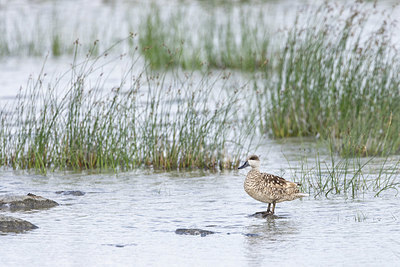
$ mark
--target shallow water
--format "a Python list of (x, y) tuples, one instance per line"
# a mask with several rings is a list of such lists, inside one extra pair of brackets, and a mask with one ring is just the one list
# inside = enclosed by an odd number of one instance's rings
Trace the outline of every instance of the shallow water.
[[(55, 200), (61, 205), (48, 210), (24, 212), (13, 212), (1, 211), (1, 213), (28, 220), (40, 228), (20, 234), (8, 234), (0, 235), (2, 245), (0, 266), (31, 265), (35, 266), (90, 265), (125, 265), (146, 266), (150, 265), (203, 266), (208, 264), (229, 266), (270, 265), (284, 266), (295, 264), (302, 266), (315, 265), (359, 265), (372, 266), (377, 264), (396, 265), (400, 260), (400, 209), (398, 197), (390, 194), (377, 198), (367, 194), (357, 199), (346, 199), (341, 196), (328, 199), (310, 197), (290, 202), (278, 203), (275, 217), (263, 219), (248, 216), (266, 209), (266, 205), (250, 198), (243, 190), (243, 181), (247, 170), (215, 173), (197, 171), (158, 173), (151, 170), (143, 170), (117, 174), (57, 173), (46, 177), (38, 175), (5, 171), (0, 172), (0, 194), (25, 194), (29, 192)], [(217, 232), (205, 237), (174, 234), (177, 228), (196, 228)], [(270, 158), (273, 153), (269, 153), (269, 163), (262, 163), (261, 170), (271, 170), (280, 165), (280, 161)], [(68, 196), (54, 193), (61, 190), (80, 190), (87, 193), (82, 196)]]

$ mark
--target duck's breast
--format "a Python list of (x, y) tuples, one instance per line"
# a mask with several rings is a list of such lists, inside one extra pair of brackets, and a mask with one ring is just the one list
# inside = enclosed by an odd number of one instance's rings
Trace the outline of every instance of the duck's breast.
[(259, 172), (251, 171), (250, 171), (247, 176), (244, 183), (244, 189), (248, 195), (257, 200), (266, 203), (271, 203), (274, 201), (274, 197), (268, 185), (268, 182), (262, 178)]

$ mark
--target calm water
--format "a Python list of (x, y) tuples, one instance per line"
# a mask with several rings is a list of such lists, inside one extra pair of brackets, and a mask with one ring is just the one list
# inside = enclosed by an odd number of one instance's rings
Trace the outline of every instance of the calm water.
[[(37, 225), (38, 229), (20, 234), (0, 235), (1, 248), (0, 266), (32, 265), (37, 266), (80, 266), (125, 265), (146, 266), (150, 265), (163, 266), (203, 266), (208, 264), (230, 266), (262, 266), (270, 265), (285, 266), (296, 264), (301, 266), (318, 265), (359, 265), (370, 266), (381, 265), (392, 266), (400, 264), (400, 209), (398, 197), (390, 193), (378, 198), (368, 194), (354, 200), (342, 197), (326, 198), (310, 198), (277, 204), (277, 218), (260, 219), (248, 216), (256, 212), (265, 210), (267, 206), (250, 198), (243, 190), (243, 181), (247, 170), (218, 173), (200, 172), (176, 172), (160, 173), (144, 170), (118, 174), (106, 174), (60, 173), (46, 176), (2, 171), (0, 175), (0, 194), (25, 194), (29, 192), (47, 197), (59, 202), (60, 206), (47, 210), (26, 212), (2, 213), (27, 220)], [(277, 173), (286, 166), (276, 152), (282, 145), (269, 143), (270, 150), (260, 156), (268, 160), (262, 164), (261, 169)], [(176, 228), (197, 228), (218, 232), (205, 237), (195, 236), (183, 236), (175, 234)], [(58, 190), (80, 190), (87, 193), (83, 196), (67, 196), (56, 194)]]

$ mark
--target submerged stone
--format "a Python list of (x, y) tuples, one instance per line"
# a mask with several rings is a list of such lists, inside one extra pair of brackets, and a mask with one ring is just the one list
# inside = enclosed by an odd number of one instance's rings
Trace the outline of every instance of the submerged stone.
[(115, 247), (119, 248), (123, 248), (129, 246), (137, 246), (137, 244), (135, 243), (130, 243), (126, 244), (102, 244), (102, 245)]
[(20, 219), (8, 216), (0, 215), (0, 231), (3, 232), (21, 232), (38, 228), (37, 226), (27, 221)]
[(67, 195), (78, 196), (82, 196), (86, 194), (87, 193), (77, 190), (72, 190), (68, 191), (57, 191), (54, 193), (58, 194)]
[(242, 234), (245, 236), (248, 237), (258, 237), (261, 235), (257, 234), (251, 233)]
[(47, 199), (30, 193), (25, 196), (6, 196), (0, 197), (0, 209), (5, 209), (13, 211), (22, 210), (41, 209), (45, 209), (60, 205), (58, 203), (52, 200), (48, 199)]
[(207, 235), (214, 234), (216, 233), (211, 231), (199, 229), (187, 229), (179, 228), (181, 229), (176, 229), (175, 233), (179, 235), (199, 235), (203, 237)]
[(261, 212), (257, 212), (251, 215), (249, 215), (249, 217), (262, 218), (277, 218), (279, 217), (273, 214), (269, 213), (268, 213), (265, 211)]

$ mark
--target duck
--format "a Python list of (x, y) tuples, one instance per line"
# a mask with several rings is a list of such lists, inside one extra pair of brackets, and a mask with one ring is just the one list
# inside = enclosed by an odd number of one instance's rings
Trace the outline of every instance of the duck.
[(268, 204), (266, 215), (274, 215), (276, 203), (287, 201), (291, 201), (300, 198), (308, 196), (300, 191), (299, 187), (301, 184), (285, 180), (284, 178), (274, 175), (260, 172), (260, 158), (256, 155), (251, 155), (246, 160), (244, 164), (237, 169), (243, 169), (250, 166), (252, 168), (248, 173), (244, 182), (244, 189), (246, 193), (256, 200)]

